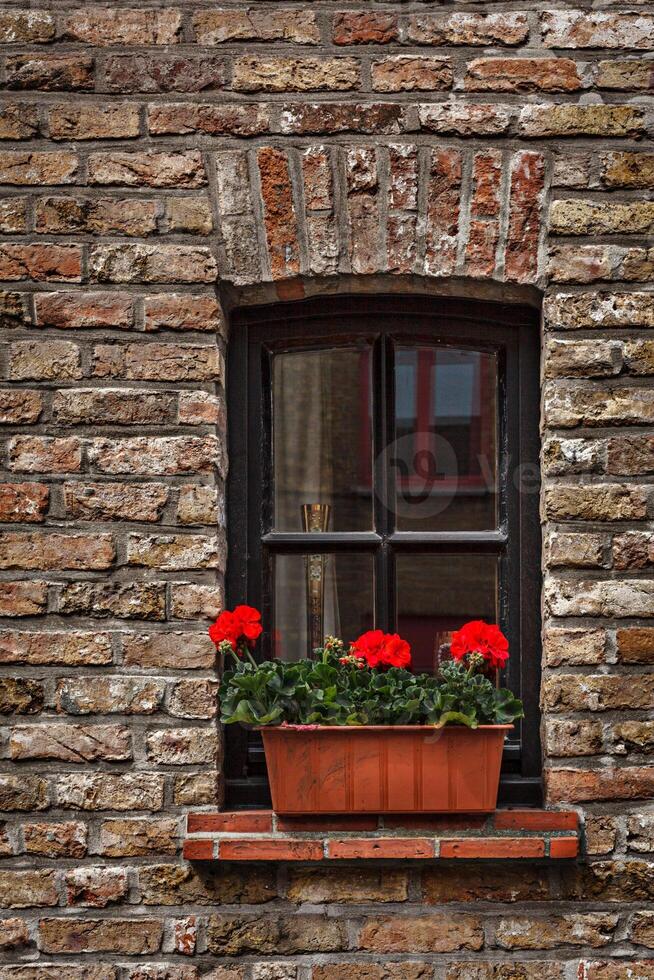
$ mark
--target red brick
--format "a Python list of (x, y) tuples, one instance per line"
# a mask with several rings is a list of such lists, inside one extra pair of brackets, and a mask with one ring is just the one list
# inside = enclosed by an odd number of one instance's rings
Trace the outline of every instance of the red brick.
[(183, 846), (183, 855), (184, 859), (189, 861), (198, 860), (214, 860), (214, 843), (210, 840), (185, 840)]
[(296, 841), (277, 839), (260, 840), (252, 839), (221, 839), (219, 846), (219, 856), (221, 860), (267, 861), (271, 860), (288, 861), (320, 861), (324, 859), (323, 845), (321, 841), (312, 841), (308, 840)]
[(285, 134), (318, 134), (323, 135), (350, 131), (378, 135), (400, 133), (403, 129), (403, 107), (397, 104), (378, 102), (374, 104), (321, 102), (322, 103), (287, 103), (283, 105), (280, 118), (280, 131)]
[(266, 133), (270, 126), (269, 108), (262, 104), (252, 103), (191, 104), (187, 102), (156, 104), (148, 106), (148, 125), (150, 133), (155, 135), (201, 133), (218, 136), (223, 135), (250, 137)]
[(39, 483), (0, 483), (0, 522), (25, 523), (40, 523), (45, 519), (49, 498), (49, 488)]
[(10, 281), (25, 279), (32, 279), (38, 281), (50, 281), (55, 280), (71, 282), (80, 282), (82, 277), (82, 247), (78, 245), (34, 244), (4, 244), (0, 244), (0, 278)]
[(550, 857), (559, 859), (576, 858), (579, 852), (579, 839), (576, 837), (557, 837), (550, 840)]
[(11, 390), (0, 390), (0, 424), (19, 424), (36, 422), (40, 417), (43, 407), (43, 398), (39, 392), (25, 389), (15, 389)]
[(500, 192), (502, 173), (502, 152), (494, 149), (475, 154), (473, 165), (473, 186), (469, 238), (466, 249), (466, 269), (470, 275), (477, 277), (492, 277), (495, 268), (496, 254), (499, 237)]
[(109, 6), (105, 8), (87, 6), (64, 15), (60, 27), (60, 35), (62, 40), (79, 42), (96, 46), (123, 45), (165, 45), (177, 43), (180, 39), (182, 19), (180, 10), (171, 9), (153, 10), (121, 8), (120, 16)]
[(10, 442), (8, 448), (8, 466), (13, 471), (20, 472), (67, 473), (80, 471), (82, 458), (80, 440), (76, 438), (57, 438), (33, 436), (15, 436)]
[(575, 60), (563, 58), (489, 58), (475, 59), (468, 64), (463, 86), (470, 91), (525, 92), (535, 91), (562, 92), (575, 91), (583, 87)]
[(16, 150), (17, 151), (0, 151), (0, 182), (12, 185), (27, 186), (40, 186), (48, 184), (69, 184), (75, 182), (78, 174), (79, 158), (75, 153), (61, 151), (36, 153)]
[(425, 261), (425, 272), (429, 275), (448, 275), (453, 272), (456, 260), (459, 225), (460, 193), (462, 170), (462, 154), (456, 149), (432, 149), (431, 154), (431, 164), (427, 192), (427, 213), (428, 219)]
[(19, 55), (8, 57), (5, 62), (6, 68), (6, 87), (10, 89), (52, 91), (91, 91), (94, 86), (94, 58), (77, 53), (73, 55), (46, 54), (42, 55)]
[(330, 840), (328, 844), (328, 857), (332, 859), (429, 859), (435, 856), (434, 842), (426, 838), (414, 837), (410, 838), (349, 838)]
[(215, 813), (189, 813), (187, 820), (187, 833), (210, 832), (255, 833), (272, 833), (272, 812), (268, 810), (254, 811), (242, 811)]
[(37, 325), (57, 327), (64, 329), (83, 329), (110, 328), (129, 329), (133, 324), (133, 298), (127, 294), (118, 292), (54, 292), (37, 294), (35, 299)]
[(564, 802), (580, 803), (589, 801), (647, 799), (654, 794), (654, 765), (640, 767), (621, 767), (599, 770), (560, 769), (550, 768), (544, 773), (548, 800), (553, 803)]
[(505, 264), (505, 274), (507, 279), (523, 282), (535, 281), (538, 271), (538, 248), (541, 224), (542, 199), (545, 177), (545, 159), (539, 152), (521, 151), (514, 156), (511, 163), (511, 179), (509, 209), (509, 224), (507, 238)]
[(431, 815), (414, 814), (414, 815), (383, 816), (383, 825), (385, 829), (396, 829), (434, 831), (438, 832), (447, 831), (479, 830), (485, 827), (488, 818), (484, 815), (459, 815), (455, 814)]
[(576, 830), (578, 826), (578, 814), (573, 811), (516, 810), (499, 810), (495, 813), (494, 822), (495, 829), (502, 830), (549, 831), (562, 830)]
[(296, 216), (294, 206), (287, 154), (283, 151), (272, 147), (263, 147), (256, 153), (261, 182), (261, 191), (264, 207), (264, 218), (271, 269), (273, 279), (292, 277), (300, 272), (299, 250)]
[(440, 858), (482, 858), (486, 859), (501, 858), (534, 858), (543, 857), (545, 853), (545, 841), (541, 838), (472, 838), (457, 840), (445, 840), (440, 843)]
[(197, 43), (204, 45), (217, 45), (225, 42), (244, 41), (277, 41), (309, 45), (319, 43), (320, 33), (315, 14), (308, 9), (302, 7), (261, 10), (252, 7), (246, 10), (232, 9), (197, 11), (193, 16), (193, 27)]
[[(144, 52), (127, 55), (109, 55), (104, 62), (104, 81), (108, 91), (121, 94), (136, 93), (182, 93), (218, 91), (224, 87), (226, 79), (226, 63), (224, 59), (213, 56), (201, 56), (185, 54), (163, 55), (159, 52), (155, 55)], [(189, 117), (193, 119), (194, 107), (188, 103)]]
[(347, 11), (335, 14), (333, 22), (332, 35), (333, 43), (337, 45), (372, 44), (385, 44), (398, 40), (398, 17), (392, 13), (361, 11)]
[(369, 830), (374, 831), (378, 829), (379, 821), (377, 817), (370, 817), (363, 815), (341, 816), (299, 816), (295, 817), (277, 815), (276, 820), (276, 826), (279, 831), (290, 832), (298, 831), (303, 832), (357, 831)]

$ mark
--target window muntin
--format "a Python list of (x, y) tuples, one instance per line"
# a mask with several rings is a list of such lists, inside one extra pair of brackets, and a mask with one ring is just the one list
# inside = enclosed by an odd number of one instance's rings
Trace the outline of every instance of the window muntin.
[[(427, 630), (426, 617), (453, 629), (469, 616), (459, 604), (459, 618), (445, 591), (428, 611), (401, 607), (400, 596), (421, 567), (436, 577), (435, 567), (452, 575), (456, 564), (475, 568), (481, 577), (479, 601), (472, 603), (484, 618), (497, 618), (510, 638), (512, 656), (506, 682), (524, 699), (527, 717), (506, 747), (500, 797), (504, 803), (538, 803), (540, 796), (540, 754), (538, 730), (540, 529), (538, 519), (538, 326), (532, 309), (462, 301), (350, 297), (267, 307), (237, 316), (229, 351), (229, 556), (227, 590), (229, 603), (245, 601), (261, 606), (266, 624), (275, 624), (275, 563), (284, 555), (297, 555), (294, 577), (304, 578), (306, 556), (367, 555), (374, 572), (360, 576), (366, 598), (359, 608), (369, 610), (372, 587), (375, 625), (385, 629)], [(330, 529), (323, 532), (281, 529), (275, 525), (275, 475), (273, 385), (275, 355), (342, 350), (359, 351), (357, 481), (347, 487), (371, 496), (373, 526), (367, 530)], [(441, 373), (441, 396), (433, 362), (467, 366), (467, 379), (458, 378), (457, 422), (463, 422), (457, 455), (471, 494), (484, 494), (484, 521), (470, 519), (467, 499), (449, 526), (420, 527), (420, 521), (403, 527), (395, 512), (398, 481), (391, 451), (395, 437), (396, 352), (428, 353), (432, 361), (427, 413), (442, 425), (452, 422), (443, 390), (456, 383)], [(260, 737), (229, 729), (226, 758), (228, 798), (232, 805), (263, 805), (267, 800)], [(486, 424), (487, 461), (476, 468), (471, 433)], [(432, 646), (413, 653), (419, 670), (434, 659)], [(274, 654), (274, 625), (261, 643), (260, 657)], [(528, 493), (518, 493), (524, 466), (529, 474)], [(484, 402), (480, 395), (480, 364), (486, 365)], [(471, 582), (461, 585), (461, 595), (470, 598)], [(343, 444), (344, 453), (355, 445), (352, 438)]]

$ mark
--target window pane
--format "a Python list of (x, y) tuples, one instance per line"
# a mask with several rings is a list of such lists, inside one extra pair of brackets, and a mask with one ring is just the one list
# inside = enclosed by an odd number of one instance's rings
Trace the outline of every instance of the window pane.
[(323, 510), (316, 513), (316, 525), (330, 531), (353, 531), (370, 530), (372, 526), (370, 372), (372, 363), (368, 346), (359, 349), (337, 349), (276, 354), (273, 359), (274, 527), (282, 531), (306, 531), (302, 509), (307, 505), (319, 505)]
[(440, 347), (397, 347), (395, 357), (395, 416), (396, 438), (388, 456), (396, 478), (396, 526), (402, 530), (484, 530), (496, 527), (497, 435), (497, 359), (496, 354)]
[(312, 649), (328, 635), (340, 636), (347, 644), (374, 626), (373, 557), (369, 554), (338, 553), (307, 555), (276, 555), (273, 559), (274, 602), (272, 654), (284, 660), (296, 660), (309, 656)]
[(482, 619), (488, 622), (498, 622), (498, 559), (496, 555), (474, 554), (401, 554), (396, 558), (398, 632), (411, 644), (414, 670), (432, 672), (437, 665), (437, 657), (440, 646), (448, 642), (450, 633), (471, 619)]

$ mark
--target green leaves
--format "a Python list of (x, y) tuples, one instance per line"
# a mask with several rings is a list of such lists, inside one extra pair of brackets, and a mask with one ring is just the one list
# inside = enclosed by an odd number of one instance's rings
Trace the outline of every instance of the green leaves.
[(470, 673), (462, 664), (453, 661), (444, 664), (438, 677), (424, 674), (415, 675), (403, 669), (393, 668), (383, 671), (341, 663), (333, 650), (316, 650), (319, 659), (294, 662), (267, 661), (255, 666), (241, 661), (236, 669), (225, 672), (221, 688), (221, 719), (224, 724), (275, 725), (283, 723), (302, 725), (385, 725), (424, 724), (441, 727), (450, 723), (474, 728), (481, 724), (507, 724), (523, 716), (522, 704), (510, 691), (496, 688), (485, 676)]

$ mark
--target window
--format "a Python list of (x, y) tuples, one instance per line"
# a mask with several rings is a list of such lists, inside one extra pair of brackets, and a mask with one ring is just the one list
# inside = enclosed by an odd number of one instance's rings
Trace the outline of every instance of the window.
[[(539, 803), (540, 759), (538, 736), (540, 538), (538, 516), (538, 324), (530, 308), (459, 300), (351, 297), (257, 308), (235, 316), (229, 355), (229, 603), (247, 601), (261, 608), (267, 626), (260, 655), (294, 659), (308, 655), (327, 633), (351, 640), (372, 626), (400, 632), (411, 643), (415, 670), (434, 671), (452, 630), (473, 617), (500, 622), (510, 639), (512, 655), (504, 682), (523, 698), (528, 717), (506, 745), (501, 794), (502, 802)], [(258, 736), (229, 729), (226, 756), (228, 801), (231, 806), (266, 804), (265, 766)]]

